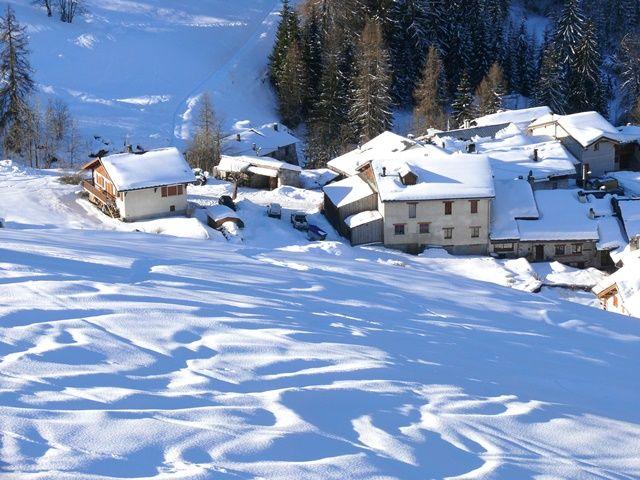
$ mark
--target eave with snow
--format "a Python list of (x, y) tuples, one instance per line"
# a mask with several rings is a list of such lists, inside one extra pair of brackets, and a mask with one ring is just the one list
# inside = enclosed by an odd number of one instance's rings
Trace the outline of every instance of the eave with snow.
[(229, 156), (246, 156), (269, 157), (294, 165), (299, 165), (299, 161), (297, 151), (297, 146), (300, 142), (287, 127), (279, 123), (269, 123), (256, 128), (252, 127), (244, 128), (234, 133), (223, 138), (221, 142), (222, 153)]
[(91, 178), (82, 181), (82, 186), (89, 196), (90, 201), (98, 206), (104, 213), (124, 221), (135, 221), (164, 216), (185, 214), (187, 210), (187, 185), (196, 181), (193, 172), (182, 155), (176, 148), (171, 147), (136, 153), (125, 153), (95, 158), (82, 167), (83, 171), (91, 171)]

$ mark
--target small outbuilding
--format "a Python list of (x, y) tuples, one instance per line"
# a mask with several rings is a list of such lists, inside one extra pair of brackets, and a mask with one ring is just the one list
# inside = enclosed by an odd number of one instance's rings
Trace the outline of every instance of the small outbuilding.
[(218, 166), (216, 168), (218, 178), (225, 180), (229, 180), (233, 177), (240, 175), (244, 184), (251, 188), (262, 189), (274, 189), (283, 186), (301, 187), (301, 173), (302, 169), (298, 166), (268, 157), (232, 156), (223, 155)]
[(236, 224), (240, 228), (244, 228), (244, 223), (235, 211), (224, 205), (214, 205), (206, 208), (207, 216), (207, 223), (211, 228), (220, 229), (225, 223), (230, 222)]
[(91, 179), (83, 180), (82, 186), (89, 196), (90, 201), (99, 207), (104, 213), (124, 221), (135, 221), (164, 216), (185, 214), (188, 206), (187, 197), (187, 185), (195, 181), (194, 174), (181, 153), (174, 147), (143, 152), (118, 154), (95, 158), (83, 166), (83, 170), (91, 172)]
[(222, 139), (221, 143), (222, 151), (225, 155), (234, 156), (246, 156), (269, 157), (287, 163), (294, 165), (299, 165), (299, 161), (297, 151), (297, 145), (301, 142), (291, 132), (287, 127), (279, 123), (269, 123), (256, 128), (252, 127), (244, 128), (237, 132)]

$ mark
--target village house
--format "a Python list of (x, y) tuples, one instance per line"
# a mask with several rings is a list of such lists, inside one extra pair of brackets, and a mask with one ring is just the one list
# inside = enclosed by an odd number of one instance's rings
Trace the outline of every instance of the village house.
[(608, 173), (620, 170), (620, 160), (618, 152), (621, 141), (620, 132), (601, 115), (596, 112), (583, 112), (570, 115), (561, 115), (551, 114), (538, 118), (527, 127), (527, 133), (536, 136), (545, 135), (561, 141), (563, 144), (590, 173), (590, 177), (601, 177)]
[(463, 128), (439, 132), (435, 132), (425, 137), (425, 139), (441, 148), (446, 149), (451, 140), (459, 142), (466, 142), (465, 149), (467, 153), (475, 153), (475, 139), (495, 139), (498, 133), (510, 126), (510, 123), (499, 124), (478, 126), (473, 126), (468, 125)]
[(597, 296), (603, 309), (605, 310), (630, 316), (640, 316), (640, 277), (638, 273), (640, 270), (640, 260), (637, 250), (631, 254), (627, 255), (623, 266), (611, 275), (605, 278), (592, 289), (593, 293)]
[(299, 160), (297, 150), (297, 146), (301, 141), (293, 136), (289, 129), (280, 123), (270, 123), (257, 128), (247, 128), (228, 136), (224, 137), (221, 142), (222, 153), (229, 156), (245, 156), (268, 157), (293, 165), (299, 165)]
[(231, 180), (235, 175), (240, 175), (244, 184), (252, 188), (261, 189), (268, 189), (272, 190), (282, 186), (287, 186), (300, 187), (301, 182), (300, 177), (302, 169), (298, 166), (294, 165), (268, 157), (234, 156), (227, 156), (223, 155), (216, 169), (216, 174), (218, 178), (225, 180)]
[(428, 148), (411, 148), (394, 154), (378, 155), (357, 167), (358, 179), (351, 177), (325, 187), (325, 210), (330, 221), (348, 238), (357, 238), (357, 243), (382, 242), (385, 246), (417, 254), (428, 246), (442, 247), (455, 254), (487, 254), (491, 204), (494, 193), (491, 169), (488, 159), (484, 156), (459, 154), (451, 155)]
[(610, 196), (598, 199), (591, 195), (579, 195), (580, 191), (576, 189), (542, 190), (533, 191), (524, 180), (505, 181), (496, 181), (496, 196), (493, 207), (490, 250), (493, 255), (502, 258), (525, 258), (531, 262), (557, 261), (564, 264), (580, 268), (590, 267), (603, 268), (612, 268), (614, 264), (610, 253), (625, 247), (626, 241), (620, 223), (613, 210)]
[(551, 109), (545, 105), (540, 107), (536, 107), (513, 110), (503, 110), (496, 113), (477, 118), (470, 122), (471, 126), (476, 126), (480, 127), (498, 125), (513, 124), (523, 131), (534, 121), (542, 117), (552, 113)]
[(83, 180), (82, 185), (91, 202), (95, 204), (104, 212), (115, 218), (125, 221), (135, 221), (164, 216), (185, 214), (187, 210), (187, 185), (195, 181), (193, 172), (180, 152), (175, 148), (165, 148), (145, 152), (117, 154), (93, 159), (84, 166), (83, 170), (91, 172), (91, 179)]
[(327, 167), (343, 178), (358, 174), (357, 167), (376, 158), (381, 158), (391, 156), (400, 152), (415, 148), (437, 148), (430, 145), (424, 145), (412, 139), (396, 134), (392, 132), (386, 131), (355, 149), (331, 160), (327, 163)]

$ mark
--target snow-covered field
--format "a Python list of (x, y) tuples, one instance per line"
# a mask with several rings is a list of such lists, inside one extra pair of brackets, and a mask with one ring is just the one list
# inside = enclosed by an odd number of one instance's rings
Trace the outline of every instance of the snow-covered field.
[(238, 122), (252, 121), (259, 125), (276, 119), (272, 93), (264, 85), (267, 61), (278, 19), (280, 0), (204, 0), (190, 1), (164, 0), (87, 0), (88, 15), (79, 18), (71, 25), (60, 22), (26, 0), (8, 0), (15, 8), (18, 20), (27, 26), (30, 38), (31, 59), (42, 98), (58, 97), (69, 104), (85, 136), (99, 135), (120, 147), (127, 136), (134, 145), (139, 143), (148, 148), (182, 142), (188, 136), (192, 118), (200, 94), (210, 91), (226, 132)]
[[(0, 231), (0, 479), (154, 478), (159, 479), (329, 479), (522, 478), (627, 479), (640, 477), (640, 376), (640, 322), (563, 300), (555, 288), (529, 294), (536, 286), (527, 262), (500, 263), (490, 259), (459, 259), (434, 251), (417, 258), (375, 247), (353, 248), (341, 242), (332, 230), (328, 242), (311, 243), (284, 220), (268, 219), (263, 205), (278, 200), (287, 212), (304, 209), (320, 227), (329, 229), (317, 210), (320, 193), (293, 189), (265, 192), (241, 189), (238, 213), (248, 223), (239, 242), (228, 242), (219, 236), (201, 239), (125, 231), (142, 225), (110, 223), (74, 197), (75, 188), (58, 184), (54, 173), (25, 170), (4, 162), (0, 167), (0, 212), (8, 226)], [(230, 189), (226, 183), (190, 188), (190, 200), (205, 207)], [(547, 284), (562, 283), (577, 273), (552, 264), (539, 274)], [(192, 225), (172, 225), (182, 232), (194, 232)], [(157, 222), (150, 232), (171, 223)]]

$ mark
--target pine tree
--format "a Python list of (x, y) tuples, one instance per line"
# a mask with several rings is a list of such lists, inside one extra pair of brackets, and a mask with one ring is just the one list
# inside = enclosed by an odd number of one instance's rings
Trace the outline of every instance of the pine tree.
[(414, 109), (414, 122), (413, 131), (418, 135), (426, 134), (429, 128), (444, 130), (447, 124), (445, 109), (446, 100), (445, 93), (446, 91), (443, 65), (435, 45), (429, 48), (421, 80), (414, 94), (416, 105)]
[(587, 20), (581, 8), (578, 0), (565, 0), (565, 5), (557, 23), (554, 44), (561, 50), (561, 60), (563, 64), (568, 64), (577, 52), (579, 45), (583, 42), (584, 30)]
[(289, 47), (282, 68), (278, 84), (280, 94), (279, 98), (280, 114), (284, 123), (291, 128), (296, 128), (305, 118), (308, 89), (308, 83), (307, 72), (300, 46), (294, 41)]
[(466, 121), (473, 119), (477, 116), (477, 111), (476, 107), (473, 87), (468, 73), (465, 71), (462, 75), (452, 103), (453, 117), (458, 127), (462, 128)]
[(0, 87), (0, 128), (4, 134), (4, 144), (5, 152), (20, 154), (24, 145), (21, 137), (25, 134), (25, 129), (29, 122), (29, 109), (28, 99), (34, 89), (34, 82), (32, 78), (32, 70), (28, 58), (28, 39), (25, 28), (18, 23), (12, 8), (8, 6), (4, 17), (0, 18), (0, 43), (2, 47), (0, 54), (0, 78), (4, 79)]
[(269, 73), (272, 84), (278, 89), (283, 67), (289, 47), (294, 43), (298, 42), (300, 38), (299, 23), (297, 15), (291, 6), (289, 0), (283, 0), (283, 5), (279, 24), (273, 49), (269, 59)]
[(307, 69), (307, 75), (309, 86), (309, 99), (317, 98), (319, 85), (322, 74), (323, 53), (325, 46), (325, 39), (317, 8), (314, 4), (311, 8), (308, 15), (305, 20), (303, 27), (302, 40), (304, 61)]
[(584, 27), (581, 39), (571, 60), (570, 69), (568, 99), (568, 112), (572, 113), (593, 110), (606, 113), (606, 106), (601, 75), (602, 60), (598, 48), (595, 30), (591, 23), (587, 22)]
[(362, 143), (367, 141), (390, 128), (392, 121), (391, 105), (392, 101), (390, 93), (391, 83), (389, 56), (385, 48), (380, 24), (374, 20), (369, 20), (365, 26), (359, 42), (356, 61), (357, 73), (354, 79), (353, 104), (350, 111), (350, 115), (354, 125), (354, 131)]
[(502, 100), (505, 94), (504, 79), (502, 68), (498, 63), (494, 63), (489, 72), (481, 82), (476, 92), (479, 103), (479, 114), (483, 116), (495, 113), (502, 107)]
[(626, 106), (622, 116), (622, 121), (626, 120), (626, 116), (637, 110), (638, 100), (640, 97), (640, 34), (636, 32), (625, 35), (621, 43), (620, 50), (620, 64), (623, 98), (623, 105)]
[(509, 73), (509, 84), (511, 91), (517, 92), (525, 96), (530, 96), (534, 81), (533, 67), (535, 60), (533, 41), (527, 32), (526, 25), (523, 21), (517, 31), (512, 33), (509, 43), (510, 62)]
[(567, 103), (566, 95), (567, 87), (565, 79), (565, 67), (563, 63), (560, 49), (556, 47), (552, 41), (548, 42), (541, 54), (540, 66), (538, 80), (535, 89), (534, 96), (536, 104), (542, 106), (548, 106), (554, 113), (563, 114), (566, 112)]

